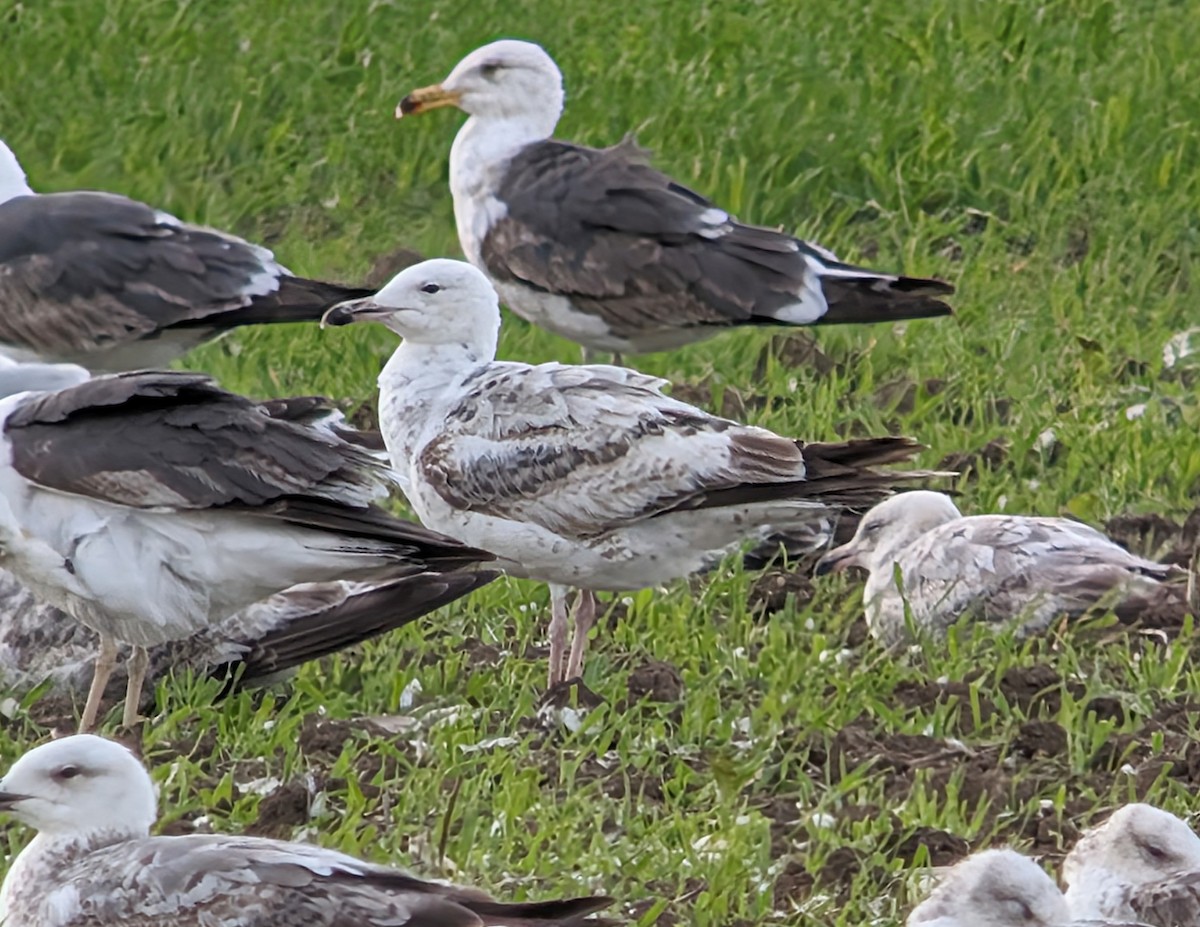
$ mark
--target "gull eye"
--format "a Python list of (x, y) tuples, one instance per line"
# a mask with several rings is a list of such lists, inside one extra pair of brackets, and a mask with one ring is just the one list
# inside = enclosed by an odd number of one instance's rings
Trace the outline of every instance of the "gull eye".
[(485, 79), (492, 80), (501, 69), (501, 65), (494, 62), (489, 62), (481, 65), (479, 69), (480, 73)]
[(442, 288), (441, 286), (435, 283), (427, 283), (421, 287), (421, 291), (428, 294), (437, 294)]
[(68, 780), (77, 777), (81, 771), (78, 766), (70, 765), (66, 765), (56, 770), (52, 777), (61, 780)]

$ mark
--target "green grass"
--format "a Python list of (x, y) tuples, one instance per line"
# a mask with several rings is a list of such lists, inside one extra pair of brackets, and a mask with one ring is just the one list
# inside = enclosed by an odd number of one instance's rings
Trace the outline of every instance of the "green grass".
[[(391, 111), (404, 92), (441, 78), (465, 51), (500, 35), (538, 39), (563, 65), (569, 94), (562, 135), (601, 145), (635, 129), (661, 165), (745, 218), (798, 231), (854, 260), (952, 279), (959, 288), (954, 319), (820, 332), (820, 347), (841, 366), (827, 376), (768, 357), (765, 333), (737, 333), (636, 364), (714, 398), (758, 398), (746, 418), (809, 439), (896, 429), (928, 443), (923, 465), (1003, 437), (1008, 456), (959, 485), (964, 510), (1070, 513), (1098, 523), (1119, 512), (1158, 512), (1182, 521), (1200, 496), (1200, 415), (1192, 372), (1165, 367), (1161, 350), (1172, 334), (1196, 324), (1192, 278), (1200, 249), (1200, 169), (1194, 120), (1200, 109), (1200, 21), (1187, 3), (925, 0), (902, 4), (786, 2), (495, 3), (122, 0), (42, 0), (0, 6), (0, 129), (40, 190), (93, 187), (118, 191), (269, 244), (295, 272), (354, 281), (383, 253), (404, 245), (430, 255), (457, 254), (445, 160), (459, 119), (444, 113), (396, 124)], [(283, 832), (519, 897), (606, 890), (636, 922), (898, 924), (911, 901), (906, 873), (930, 858), (918, 828), (942, 829), (980, 847), (998, 838), (1053, 849), (1098, 810), (1142, 794), (1177, 810), (1191, 806), (1188, 753), (1195, 717), (1170, 710), (1200, 690), (1190, 632), (1172, 644), (1094, 634), (1035, 647), (987, 635), (891, 660), (870, 643), (846, 648), (859, 590), (837, 580), (763, 621), (745, 606), (755, 578), (731, 566), (712, 578), (631, 595), (628, 615), (594, 642), (587, 682), (607, 700), (574, 734), (530, 722), (545, 666), (523, 652), (544, 639), (545, 589), (504, 580), (420, 626), (303, 672), (288, 692), (207, 707), (212, 686), (175, 679), (160, 691), (161, 714), (146, 734), (167, 821), (205, 815), (213, 828), (239, 830), (260, 818), (251, 780), (313, 781), (322, 796), (308, 825)], [(254, 396), (317, 391), (364, 402), (393, 341), (386, 331), (310, 329), (249, 331), (193, 354), (187, 362)], [(508, 317), (500, 351), (505, 358), (578, 360), (576, 347)], [(678, 702), (629, 702), (627, 677), (650, 658), (672, 663), (684, 682)], [(931, 751), (927, 738), (957, 738), (965, 746), (927, 769), (863, 762), (880, 745)], [(316, 722), (412, 714), (416, 728), (399, 735), (355, 721), (324, 750)], [(1067, 745), (1050, 757), (1020, 749), (1032, 718), (1061, 724)], [(1021, 701), (1005, 672), (1035, 664), (1054, 667), (1041, 698)], [(793, 883), (851, 859), (848, 879), (771, 897), (779, 875)], [(19, 719), (0, 733), (5, 762), (47, 733)], [(461, 649), (467, 636), (500, 648), (500, 659), (482, 663)], [(401, 707), (401, 692), (420, 682), (415, 707)], [(29, 836), (15, 826), (4, 833), (14, 850)], [(1051, 452), (1037, 442), (1051, 428), (1058, 442)]]

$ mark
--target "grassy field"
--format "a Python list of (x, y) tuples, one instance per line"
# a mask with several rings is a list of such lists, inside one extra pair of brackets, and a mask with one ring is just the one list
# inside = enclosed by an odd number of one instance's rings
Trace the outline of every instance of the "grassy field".
[[(539, 40), (563, 66), (569, 94), (563, 136), (602, 145), (634, 129), (663, 166), (744, 218), (797, 231), (855, 261), (950, 279), (960, 288), (953, 319), (819, 332), (821, 367), (802, 362), (808, 337), (742, 332), (636, 364), (673, 380), (689, 399), (807, 439), (890, 431), (915, 435), (929, 446), (920, 463), (969, 462), (959, 488), (963, 510), (1062, 513), (1122, 529), (1122, 539), (1150, 555), (1190, 553), (1197, 526), (1178, 532), (1152, 515), (1182, 524), (1200, 497), (1198, 357), (1166, 362), (1167, 341), (1197, 323), (1193, 278), (1200, 254), (1199, 19), (1185, 2), (937, 1), (840, 5), (801, 0), (618, 3), (245, 0), (12, 0), (0, 6), (0, 128), (39, 190), (101, 187), (269, 244), (295, 272), (353, 282), (394, 249), (457, 255), (445, 159), (459, 119), (445, 113), (397, 124), (390, 114), (404, 92), (441, 78), (465, 51), (501, 35)], [(711, 577), (632, 595), (593, 646), (586, 682), (605, 699), (574, 733), (536, 722), (547, 594), (538, 584), (503, 580), (420, 626), (303, 671), (292, 689), (208, 708), (213, 686), (181, 679), (163, 685), (146, 740), (170, 831), (197, 826), (297, 836), (522, 898), (601, 890), (618, 897), (618, 913), (637, 924), (899, 924), (912, 901), (912, 870), (1001, 840), (1054, 857), (1094, 813), (1143, 794), (1177, 812), (1193, 809), (1200, 760), (1194, 741), (1200, 686), (1190, 625), (1166, 635), (1109, 633), (1102, 625), (1029, 644), (986, 633), (893, 658), (862, 637), (858, 587), (746, 573), (734, 562)], [(257, 397), (319, 391), (364, 404), (394, 340), (385, 330), (253, 330), (193, 354), (187, 364)], [(500, 350), (507, 359), (577, 361), (579, 349), (508, 316)], [(48, 735), (34, 714), (0, 729), (0, 761)], [(3, 838), (15, 850), (29, 835), (11, 826)]]

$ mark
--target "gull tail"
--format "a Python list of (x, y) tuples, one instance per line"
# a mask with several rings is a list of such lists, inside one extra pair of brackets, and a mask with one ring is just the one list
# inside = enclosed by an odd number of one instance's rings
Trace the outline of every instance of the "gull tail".
[(354, 287), (287, 275), (279, 277), (279, 287), (275, 292), (254, 298), (250, 305), (215, 316), (204, 317), (203, 323), (226, 323), (230, 326), (300, 322), (317, 322), (327, 310), (337, 303), (373, 295), (376, 291), (370, 288)]
[(483, 924), (510, 927), (574, 927), (578, 925), (605, 925), (616, 923), (606, 919), (588, 918), (587, 916), (612, 904), (613, 898), (602, 896), (593, 896), (571, 899), (540, 902), (508, 903), (489, 901), (461, 901), (463, 905), (479, 916)]
[(260, 635), (236, 645), (246, 649), (237, 659), (217, 666), (209, 674), (216, 678), (228, 678), (218, 699), (243, 686), (264, 684), (302, 664), (358, 644), (408, 624), (482, 587), (500, 575), (495, 571), (478, 570), (473, 572), (417, 574), (378, 584), (320, 584), (296, 587), (274, 596), (263, 607), (275, 606), (278, 622)]
[(811, 267), (816, 271), (828, 308), (815, 324), (842, 324), (888, 322), (950, 315), (954, 310), (940, 298), (955, 293), (954, 285), (936, 279), (901, 276), (881, 273), (832, 260), (830, 254), (809, 254)]

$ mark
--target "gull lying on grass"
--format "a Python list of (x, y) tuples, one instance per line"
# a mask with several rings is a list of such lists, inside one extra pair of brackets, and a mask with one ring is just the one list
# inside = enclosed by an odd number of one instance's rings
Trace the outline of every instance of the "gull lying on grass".
[(317, 320), (330, 305), (371, 291), (292, 276), (267, 249), (222, 232), (182, 222), (165, 212), (116, 194), (87, 191), (36, 195), (11, 150), (0, 140), (0, 354), (21, 360), (72, 361), (96, 371), (120, 371), (162, 366), (197, 345), (241, 325)]
[(1153, 927), (1200, 927), (1200, 839), (1187, 824), (1169, 812), (1144, 804), (1129, 804), (1117, 810), (1107, 821), (1084, 834), (1064, 861), (1062, 876), (1068, 887), (1065, 895), (1073, 916), (1081, 920), (1125, 919)]
[[(485, 584), (497, 574), (481, 570), (474, 572), (424, 573), (371, 583), (335, 582), (301, 584), (256, 603), (187, 637), (148, 648), (147, 682), (188, 670), (227, 681), (226, 690), (274, 683), (301, 664), (341, 650), (405, 625)], [(86, 697), (99, 644), (98, 634), (52, 606), (39, 602), (10, 575), (0, 570), (0, 689), (23, 694), (48, 681), (54, 693)], [(118, 669), (104, 694), (110, 695), (120, 673)]]
[[(758, 539), (776, 529), (810, 533), (817, 547), (845, 507), (862, 509), (890, 492), (896, 481), (929, 474), (880, 471), (871, 467), (912, 457), (919, 446), (909, 439), (888, 437), (831, 444), (808, 444), (717, 417), (662, 394), (665, 381), (615, 366), (529, 365), (495, 360), (500, 317), (496, 293), (482, 273), (464, 262), (434, 259), (404, 270), (374, 297), (336, 306), (325, 316), (327, 325), (379, 320), (404, 339), (379, 376), (381, 429), (397, 470), (408, 470), (410, 503), (425, 525), (497, 554), (507, 571), (551, 583), (550, 685), (581, 675), (587, 634), (595, 620), (594, 590), (617, 591), (656, 586), (701, 570), (744, 541)], [(564, 668), (568, 588), (581, 589), (570, 656)]]
[(40, 746), (21, 757), (0, 781), (0, 808), (39, 832), (10, 867), (0, 892), (0, 921), (8, 927), (68, 927), (221, 925), (225, 927), (449, 927), (582, 925), (586, 915), (609, 905), (612, 899), (599, 897), (510, 904), (497, 902), (478, 890), (424, 880), (402, 870), (375, 864), (313, 845), (234, 835), (149, 836), (157, 815), (153, 782), (142, 764), (122, 745), (90, 735), (77, 735)]
[(524, 318), (595, 350), (638, 353), (671, 349), (710, 337), (733, 326), (887, 322), (949, 314), (950, 309), (939, 297), (953, 293), (953, 287), (937, 280), (896, 276), (847, 265), (823, 248), (773, 230), (744, 225), (708, 200), (649, 166), (643, 153), (630, 143), (598, 150), (551, 139), (563, 107), (562, 75), (549, 54), (533, 43), (505, 40), (479, 48), (461, 61), (441, 84), (413, 91), (399, 103), (398, 117), (454, 105), (469, 115), (450, 152), (450, 182), (460, 243), (470, 262), (488, 274), (508, 307)]
[(216, 386), (208, 377), (182, 372), (144, 372), (100, 377), (57, 392), (23, 393), (0, 400), (0, 564), (41, 599), (64, 610), (100, 634), (100, 648), (82, 726), (93, 726), (119, 641), (131, 644), (124, 722), (134, 724), (149, 647), (191, 636), (238, 611), (301, 582), (391, 580), (406, 574), (457, 572), (491, 556), (388, 514), (371, 504), (388, 493), (389, 468), (323, 425), (290, 420)]
[(863, 596), (868, 624), (873, 635), (890, 645), (911, 640), (909, 617), (918, 632), (940, 635), (967, 613), (991, 623), (1019, 619), (1024, 634), (1043, 629), (1059, 614), (1079, 615), (1100, 604), (1110, 603), (1120, 615), (1138, 615), (1150, 602), (1183, 596), (1161, 582), (1175, 569), (1134, 555), (1089, 526), (1068, 519), (1006, 515), (963, 516), (947, 495), (917, 490), (889, 498), (864, 515), (852, 541), (829, 552), (817, 565), (818, 574), (858, 566), (870, 571)]
[(1048, 874), (1032, 860), (1013, 850), (997, 849), (976, 853), (947, 870), (932, 893), (909, 914), (906, 927), (1065, 927), (1070, 921), (1070, 913), (1063, 895)]

